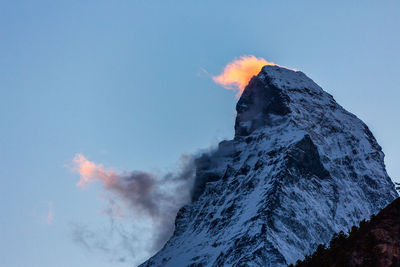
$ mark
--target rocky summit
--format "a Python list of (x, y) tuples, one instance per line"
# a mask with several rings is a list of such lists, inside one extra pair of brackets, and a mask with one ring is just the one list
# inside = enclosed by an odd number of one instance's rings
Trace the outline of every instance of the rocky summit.
[(258, 75), (253, 77), (245, 89), (236, 106), (235, 139), (221, 142), (216, 151), (198, 157), (196, 161), (196, 178), (192, 194), (192, 202), (180, 209), (177, 215), (174, 234), (160, 251), (140, 266), (284, 266), (294, 263), (315, 251), (319, 244), (328, 244), (334, 233), (341, 231), (348, 232), (352, 226), (378, 212), (398, 196), (394, 185), (385, 169), (383, 152), (369, 129), (362, 121), (339, 105), (330, 94), (324, 91), (303, 73), (276, 66), (265, 66)]

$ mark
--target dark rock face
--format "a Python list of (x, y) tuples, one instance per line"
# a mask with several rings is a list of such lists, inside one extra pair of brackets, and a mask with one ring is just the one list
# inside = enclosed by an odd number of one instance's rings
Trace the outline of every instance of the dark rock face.
[(237, 115), (235, 125), (235, 136), (245, 136), (257, 129), (271, 123), (270, 114), (279, 115), (283, 116), (289, 113), (290, 110), (287, 104), (289, 101), (289, 97), (267, 80), (267, 82), (262, 81), (255, 76), (250, 81), (238, 102), (236, 106)]
[(331, 242), (328, 250), (321, 246), (313, 255), (308, 257), (303, 261), (296, 264), (299, 267), (336, 267), (347, 266), (351, 267), (362, 266), (375, 266), (379, 267), (396, 266), (400, 266), (400, 198), (398, 198), (380, 212), (377, 216), (373, 216), (369, 222), (362, 221), (359, 228), (354, 226), (348, 237), (342, 233), (335, 236)]
[(328, 177), (329, 173), (324, 167), (321, 162), (319, 154), (317, 148), (312, 141), (309, 135), (305, 135), (298, 143), (294, 145), (292, 150), (287, 153), (287, 164), (288, 168), (292, 169), (296, 169), (300, 171), (304, 175), (308, 175), (312, 176), (314, 175), (322, 179)]
[(229, 169), (225, 170), (223, 174), (218, 168), (221, 159), (228, 157), (234, 157), (234, 150), (232, 141), (224, 141), (219, 144), (218, 149), (211, 154), (203, 154), (195, 160), (196, 172), (196, 177), (192, 191), (192, 201), (196, 201), (203, 192), (207, 183), (210, 182), (216, 181), (231, 174)]
[(303, 73), (274, 66), (265, 66), (259, 74), (253, 78), (244, 91), (237, 105), (237, 118), (235, 124), (235, 136), (233, 140), (221, 142), (217, 150), (197, 158), (195, 185), (192, 192), (193, 202), (181, 208), (176, 217), (174, 234), (161, 251), (147, 261), (142, 266), (259, 266), (278, 267), (293, 263), (316, 250), (319, 244), (327, 244), (335, 232), (348, 231), (354, 225), (376, 213), (391, 202), (398, 196), (384, 166), (384, 154), (366, 125), (355, 116), (345, 110), (329, 95)]

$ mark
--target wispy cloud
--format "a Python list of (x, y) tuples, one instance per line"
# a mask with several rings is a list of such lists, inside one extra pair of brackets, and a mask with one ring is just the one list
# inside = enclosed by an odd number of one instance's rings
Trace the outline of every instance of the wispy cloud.
[[(179, 208), (190, 201), (190, 195), (193, 184), (194, 172), (194, 160), (192, 156), (183, 156), (180, 162), (178, 171), (161, 176), (142, 171), (118, 172), (112, 168), (106, 168), (102, 165), (89, 160), (83, 154), (76, 154), (73, 160), (73, 165), (72, 169), (80, 175), (80, 179), (77, 183), (77, 187), (87, 189), (91, 183), (101, 183), (106, 194), (103, 212), (110, 217), (110, 229), (107, 237), (94, 231), (90, 231), (87, 227), (76, 223), (73, 227), (73, 240), (89, 250), (95, 249), (105, 252), (113, 251), (116, 246), (134, 257), (146, 250), (147, 256), (159, 250), (165, 243), (172, 233), (174, 228), (174, 219)], [(130, 220), (135, 229), (130, 228), (121, 223), (121, 219)], [(147, 240), (146, 244), (140, 244), (137, 249), (134, 248), (140, 240)], [(126, 260), (126, 256), (117, 256), (121, 259)], [(112, 238), (115, 242), (109, 242)]]
[(54, 217), (53, 206), (53, 202), (49, 202), (49, 208), (47, 216), (47, 224), (50, 225), (53, 223)]
[(198, 77), (208, 76), (207, 77), (211, 76), (211, 75), (207, 70), (202, 67), (200, 67), (199, 72), (197, 74)]

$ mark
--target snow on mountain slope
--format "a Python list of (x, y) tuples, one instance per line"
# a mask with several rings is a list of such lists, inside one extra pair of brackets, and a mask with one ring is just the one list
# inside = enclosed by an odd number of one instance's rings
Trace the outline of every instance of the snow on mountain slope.
[(238, 101), (234, 140), (221, 142), (215, 152), (203, 155), (196, 160), (197, 169), (192, 203), (181, 208), (176, 217), (175, 232), (163, 249), (141, 266), (285, 266), (313, 252), (320, 243), (327, 243), (335, 232), (348, 230), (354, 225), (376, 213), (397, 197), (394, 185), (385, 170), (383, 153), (369, 129), (363, 122), (336, 103), (332, 96), (324, 91), (303, 73), (276, 66), (265, 66), (260, 73), (251, 80)]

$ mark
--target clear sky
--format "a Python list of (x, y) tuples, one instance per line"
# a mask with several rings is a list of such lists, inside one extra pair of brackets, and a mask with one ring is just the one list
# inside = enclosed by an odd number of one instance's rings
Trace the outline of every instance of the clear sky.
[[(174, 169), (182, 154), (195, 152), (233, 136), (235, 94), (214, 83), (210, 76), (220, 73), (225, 64), (238, 56), (250, 54), (302, 71), (335, 97), (338, 102), (367, 123), (385, 152), (388, 172), (394, 180), (400, 180), (400, 89), (400, 1), (392, 1), (313, 1), (156, 1), (132, 0), (4, 1), (0, 2), (0, 189), (0, 267), (132, 266), (142, 255), (139, 247), (131, 248), (131, 257), (116, 259), (109, 255), (114, 247), (91, 249), (77, 240), (76, 229), (91, 229), (89, 235), (109, 230), (110, 219), (101, 211), (104, 204), (101, 187), (96, 185), (83, 189), (76, 187), (80, 177), (68, 167), (77, 152), (91, 160), (119, 171), (140, 170), (162, 173)], [(136, 221), (124, 221), (127, 232)]]

